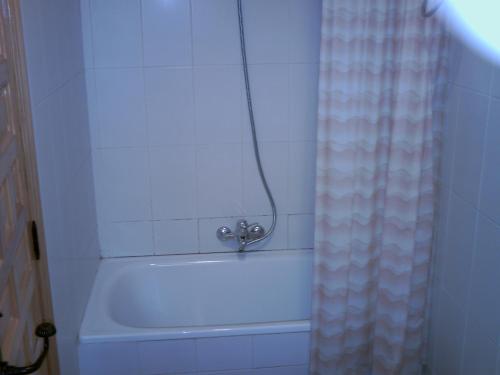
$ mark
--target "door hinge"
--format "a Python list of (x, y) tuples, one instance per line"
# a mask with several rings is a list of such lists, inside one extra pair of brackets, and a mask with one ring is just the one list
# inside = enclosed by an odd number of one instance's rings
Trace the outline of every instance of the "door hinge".
[(37, 225), (35, 221), (32, 221), (31, 228), (32, 235), (33, 249), (34, 256), (36, 260), (40, 260), (40, 251), (39, 238)]

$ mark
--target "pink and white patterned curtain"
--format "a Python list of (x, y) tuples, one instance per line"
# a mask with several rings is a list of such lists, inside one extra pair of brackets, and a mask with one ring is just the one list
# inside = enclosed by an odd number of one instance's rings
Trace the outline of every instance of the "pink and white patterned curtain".
[(435, 194), (436, 156), (439, 144), (438, 129), (441, 122), (442, 90), (446, 33), (437, 18), (423, 18), (421, 12), (422, 0), (323, 0), (317, 176), (315, 267), (311, 363), (311, 374), (346, 375), (401, 375), (420, 374), (425, 343), (425, 318), (433, 229)]

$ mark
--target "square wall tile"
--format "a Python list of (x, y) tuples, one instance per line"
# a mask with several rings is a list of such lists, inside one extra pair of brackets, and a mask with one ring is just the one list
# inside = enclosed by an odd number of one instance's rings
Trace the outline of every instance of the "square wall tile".
[(99, 69), (95, 71), (98, 121), (99, 147), (138, 147), (147, 145), (147, 134), (144, 89), (144, 79), (142, 69), (134, 68), (129, 69)]
[(220, 145), (208, 145), (198, 146), (197, 151), (197, 190), (198, 212), (199, 217), (224, 217), (241, 215), (243, 211), (242, 194), (242, 155), (241, 144), (222, 144)]
[(149, 146), (159, 146), (181, 144), (195, 144), (195, 136), (194, 102), (193, 79), (192, 68), (145, 68), (146, 103), (148, 126)]
[(467, 46), (463, 46), (461, 55), (458, 61), (458, 69), (455, 82), (460, 85), (484, 94), (489, 94), (493, 71), (491, 63), (478, 54)]
[(92, 17), (94, 61), (96, 67), (124, 67), (141, 66), (143, 61), (142, 56), (142, 40), (140, 0), (91, 0)]
[(164, 148), (151, 148), (150, 150), (152, 203), (153, 219), (173, 219), (194, 218), (196, 215), (196, 173), (195, 150), (195, 146), (171, 146)]
[(462, 356), (462, 348), (465, 329), (465, 314), (461, 307), (452, 300), (446, 292), (440, 291), (440, 308), (438, 320), (436, 352), (435, 357), (435, 369), (437, 374), (448, 375), (460, 374), (460, 364)]
[(469, 202), (476, 206), (478, 198), (482, 159), (484, 144), (484, 137), (487, 119), (488, 101), (487, 97), (468, 91), (462, 90), (459, 99), (458, 120), (455, 135), (455, 147), (457, 151), (454, 154), (453, 174), (452, 189), (458, 194)]
[(491, 94), (492, 96), (500, 99), (500, 67), (496, 66), (494, 69), (492, 86), (491, 89)]
[(243, 10), (248, 60), (250, 64), (269, 63), (288, 63), (290, 29), (289, 20), (289, 0), (243, 0)]
[[(288, 188), (287, 183), (288, 144), (284, 142), (271, 142), (267, 143), (260, 142), (259, 147), (263, 169), (279, 213), (285, 212), (286, 210)], [(268, 197), (262, 185), (255, 158), (253, 144), (244, 143), (243, 148), (243, 164), (244, 168), (243, 181), (243, 198), (244, 210), (246, 214), (257, 215), (271, 214), (271, 209)]]
[(142, 0), (143, 33), (144, 53), (144, 62), (145, 66), (156, 66), (175, 65), (188, 66), (192, 65), (190, 0)]
[(290, 0), (290, 46), (289, 54), (291, 63), (319, 63), (320, 53), (321, 27), (322, 0)]
[(308, 332), (302, 333), (275, 334), (269, 335), (255, 335), (253, 338), (254, 360), (254, 366), (258, 368), (261, 367), (271, 367), (306, 364), (309, 359), (309, 338), (310, 334)]
[(316, 158), (316, 146), (315, 142), (294, 142), (289, 145), (289, 153), (290, 157), (288, 171), (288, 213), (293, 214), (297, 214), (314, 213), (315, 199)]
[(194, 67), (195, 104), (196, 102), (196, 134), (198, 144), (202, 144), (236, 142), (241, 142), (242, 136), (242, 123), (241, 119), (242, 111), (242, 74), (241, 67), (237, 66), (202, 66), (204, 67)]
[(178, 254), (198, 253), (198, 225), (197, 220), (168, 220), (164, 221), (154, 221), (155, 254), (159, 255)]
[(288, 215), (288, 247), (291, 249), (310, 249), (314, 248), (315, 220), (314, 215), (310, 214), (304, 215)]
[(195, 340), (166, 340), (162, 341), (156, 341), (142, 342), (138, 344), (141, 372), (141, 374), (147, 375), (160, 374), (167, 374), (196, 371), (196, 357)]
[(138, 221), (151, 219), (151, 202), (148, 161), (148, 152), (144, 149), (104, 149), (95, 151), (94, 172), (96, 191), (96, 198), (99, 216), (110, 221)]
[[(288, 141), (289, 137), (288, 131), (289, 123), (289, 77), (287, 64), (262, 64), (249, 66), (249, 73), (250, 77), (255, 120), (258, 139), (261, 141)], [(243, 110), (244, 136), (246, 142), (251, 142), (250, 122), (248, 112), (246, 94), (242, 94)]]
[(498, 346), (500, 337), (500, 300), (498, 297), (498, 290), (495, 286), (500, 285), (500, 275), (498, 268), (500, 264), (500, 226), (495, 224), (481, 214), (478, 220), (478, 231), (476, 241), (476, 254), (474, 260), (474, 265), (471, 274), (470, 298), (469, 307), (470, 315), (478, 318), (477, 323), (482, 329), (486, 336), (493, 340)]
[(139, 365), (137, 347), (135, 342), (130, 343), (115, 343), (93, 344), (86, 344), (80, 345), (79, 351), (80, 371), (82, 375), (120, 375), (124, 374), (139, 375)]
[(252, 342), (250, 336), (236, 336), (234, 337), (228, 337), (197, 339), (196, 342), (197, 347), (198, 371), (209, 371), (222, 370), (241, 369), (252, 368)]
[(102, 223), (99, 227), (102, 257), (131, 256), (140, 256), (153, 255), (154, 251), (153, 238), (153, 229), (151, 221), (137, 221), (133, 222), (108, 222)]
[(319, 65), (315, 64), (291, 64), (289, 67), (290, 91), (289, 116), (289, 133), (291, 141), (316, 141), (318, 109), (318, 93)]
[(194, 65), (217, 64), (241, 64), (241, 57), (236, 0), (192, 0), (193, 45), (194, 53)]
[(499, 171), (500, 161), (500, 100), (492, 99), (490, 103), (489, 119), (486, 137), (485, 155), (483, 163), (483, 168), (480, 199), (480, 210), (493, 219), (496, 223), (500, 224), (500, 175)]
[(482, 318), (481, 316), (470, 316), (464, 339), (463, 362), (461, 372), (462, 375), (475, 374), (495, 374), (496, 368), (496, 362), (498, 346), (495, 342), (488, 337), (489, 330), (484, 327), (482, 327), (478, 324)]
[(442, 138), (442, 142), (441, 166), (440, 164), (441, 172), (440, 179), (443, 186), (450, 188), (452, 180), (453, 160), (455, 149), (454, 145), (455, 143), (455, 135), (458, 117), (458, 109), (460, 89), (458, 86), (452, 85), (448, 85), (447, 89), (448, 93), (445, 111), (445, 118), (443, 126)]
[(443, 285), (446, 290), (454, 299), (458, 304), (465, 305), (467, 302), (467, 290), (470, 280), (471, 263), (473, 258), (474, 248), (474, 237), (477, 213), (473, 207), (453, 193), (449, 205), (450, 209), (446, 231), (445, 254), (446, 261), (444, 265)]

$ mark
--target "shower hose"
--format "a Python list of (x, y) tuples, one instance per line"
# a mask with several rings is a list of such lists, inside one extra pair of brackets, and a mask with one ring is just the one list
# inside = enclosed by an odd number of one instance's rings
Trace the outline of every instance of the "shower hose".
[(247, 103), (251, 130), (254, 154), (260, 178), (270, 204), (272, 211), (272, 224), (265, 234), (261, 237), (248, 242), (247, 245), (250, 245), (268, 238), (275, 230), (277, 219), (277, 211), (274, 199), (265, 176), (262, 165), (258, 142), (251, 94), (247, 59), (244, 26), (243, 17), (242, 0), (237, 0), (238, 11), (239, 31), (241, 52), (245, 85)]

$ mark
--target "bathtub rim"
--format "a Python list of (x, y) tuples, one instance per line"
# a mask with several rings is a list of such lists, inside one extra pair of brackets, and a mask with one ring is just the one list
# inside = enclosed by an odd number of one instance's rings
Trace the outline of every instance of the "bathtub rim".
[[(161, 327), (148, 328), (144, 327), (132, 327), (123, 325), (115, 321), (103, 312), (103, 306), (98, 302), (112, 282), (130, 267), (135, 267), (139, 262), (143, 265), (166, 266), (195, 263), (235, 261), (238, 257), (282, 257), (292, 255), (313, 258), (313, 251), (309, 249), (298, 249), (296, 250), (259, 251), (246, 252), (242, 254), (233, 252), (152, 256), (137, 257), (107, 258), (101, 260), (91, 293), (85, 311), (79, 331), (79, 343), (84, 344), (114, 342), (129, 342), (216, 337), (287, 333), (310, 332), (311, 328), (310, 319), (298, 320), (250, 323), (227, 325)], [(106, 323), (98, 329), (94, 329), (93, 324), (89, 320), (93, 317), (99, 317), (104, 319)], [(94, 289), (100, 286), (101, 290), (97, 293)]]

